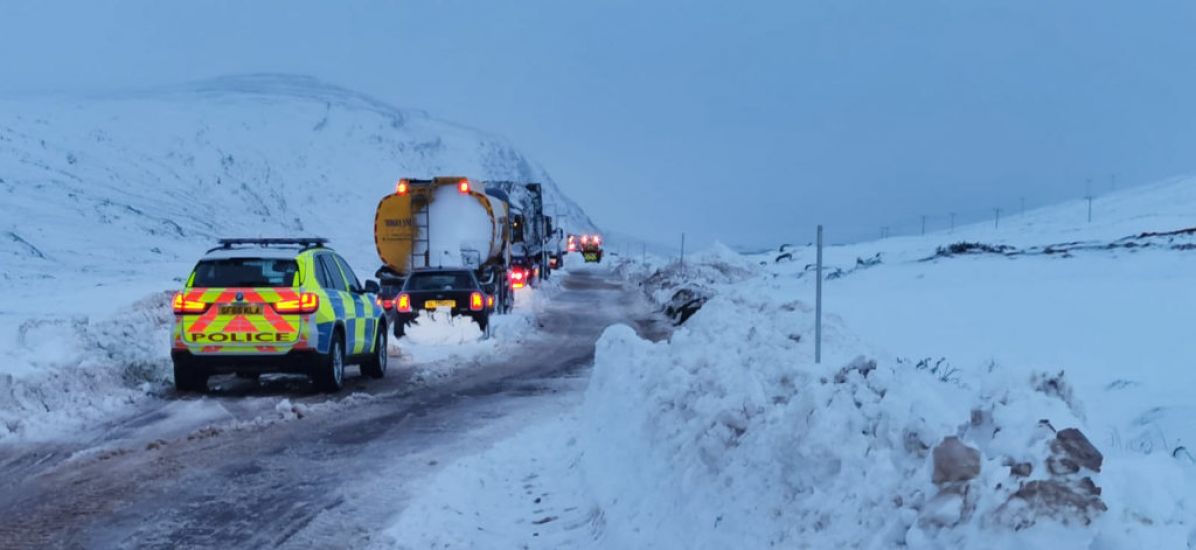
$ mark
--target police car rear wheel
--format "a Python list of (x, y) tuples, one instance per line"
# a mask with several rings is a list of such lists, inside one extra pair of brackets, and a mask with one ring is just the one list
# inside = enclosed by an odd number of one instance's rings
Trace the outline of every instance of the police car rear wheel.
[(339, 333), (333, 338), (328, 356), (312, 376), (313, 383), (319, 391), (331, 393), (340, 390), (343, 386), (345, 362), (342, 338)]
[(377, 331), (376, 340), (374, 346), (374, 352), (370, 359), (363, 363), (361, 367), (363, 374), (372, 378), (379, 379), (384, 377), (386, 371), (388, 359), (387, 344), (387, 332), (384, 328)]

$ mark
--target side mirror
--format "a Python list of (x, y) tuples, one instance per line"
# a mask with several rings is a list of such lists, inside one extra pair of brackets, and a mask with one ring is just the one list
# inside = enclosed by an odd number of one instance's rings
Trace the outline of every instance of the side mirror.
[(371, 294), (378, 294), (381, 289), (379, 283), (374, 280), (370, 279), (365, 281), (364, 286), (364, 292)]

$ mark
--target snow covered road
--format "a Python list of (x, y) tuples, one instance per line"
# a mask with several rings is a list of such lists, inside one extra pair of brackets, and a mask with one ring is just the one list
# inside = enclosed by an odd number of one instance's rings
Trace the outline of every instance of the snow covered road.
[[(256, 383), (224, 379), (212, 394), (198, 399), (169, 395), (151, 401), (136, 414), (98, 428), (70, 443), (19, 443), (0, 448), (0, 548), (55, 547), (359, 547), (371, 543), (410, 499), (412, 488), (456, 458), (475, 453), (566, 406), (566, 397), (582, 390), (594, 355), (594, 343), (607, 325), (622, 322), (635, 327), (644, 337), (660, 337), (664, 330), (637, 291), (624, 289), (606, 270), (580, 269), (562, 275), (561, 288), (533, 319), (538, 333), (519, 347), (499, 347), (492, 356), (454, 357), (426, 365), (394, 360), (388, 377), (382, 381), (352, 380), (348, 389), (335, 397), (309, 395), (303, 383), (283, 378)], [(445, 376), (426, 376), (441, 369)]]

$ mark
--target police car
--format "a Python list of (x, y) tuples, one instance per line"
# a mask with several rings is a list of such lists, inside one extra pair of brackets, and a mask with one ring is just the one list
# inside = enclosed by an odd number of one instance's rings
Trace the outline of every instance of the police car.
[(361, 284), (348, 264), (320, 238), (289, 239), (223, 239), (199, 261), (187, 280), (186, 288), (173, 297), (174, 326), (172, 352), (176, 388), (181, 391), (206, 391), (210, 375), (235, 373), (243, 377), (254, 377), (263, 373), (307, 374), (320, 391), (335, 392), (343, 387), (346, 364), (359, 364), (363, 375), (381, 379), (387, 368), (387, 333), (384, 312), (375, 302), (379, 284), (373, 280)]

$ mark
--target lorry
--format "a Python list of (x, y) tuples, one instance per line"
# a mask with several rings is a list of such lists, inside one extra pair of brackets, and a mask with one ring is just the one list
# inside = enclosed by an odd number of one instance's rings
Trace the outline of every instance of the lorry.
[(545, 215), (542, 184), (536, 183), (528, 183), (509, 181), (488, 181), (486, 185), (487, 192), (501, 193), (507, 197), (510, 211), (512, 280), (517, 289), (525, 284), (530, 286), (540, 280), (547, 279), (551, 273), (549, 241), (552, 230), (550, 218)]
[(404, 333), (403, 323), (395, 322), (393, 302), (407, 277), (419, 269), (458, 267), (471, 269), (486, 295), (487, 310), (503, 314), (513, 307), (513, 290), (509, 284), (512, 267), (512, 223), (508, 196), (499, 188), (476, 188), (467, 177), (436, 177), (431, 179), (402, 179), (397, 182), (394, 192), (382, 198), (377, 207), (375, 219), (375, 245), (382, 264), (376, 274), (380, 283), (379, 301), (390, 315), (396, 338)]

